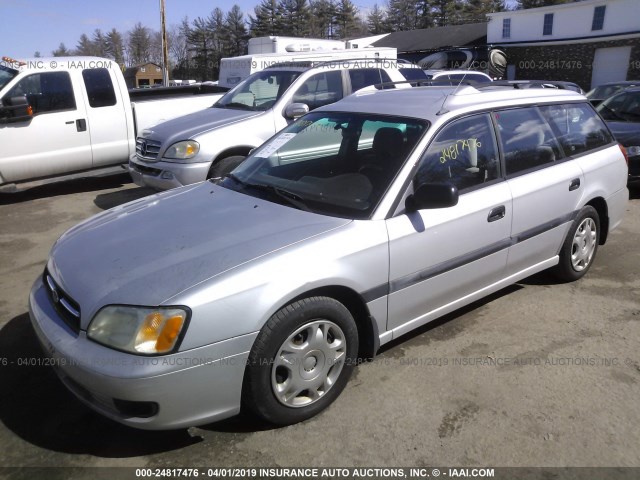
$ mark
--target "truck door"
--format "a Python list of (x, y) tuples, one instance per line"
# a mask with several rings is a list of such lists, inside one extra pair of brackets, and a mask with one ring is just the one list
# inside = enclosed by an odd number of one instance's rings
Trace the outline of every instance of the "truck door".
[(7, 102), (10, 98), (25, 96), (33, 110), (33, 115), (29, 120), (0, 124), (0, 141), (2, 145), (0, 157), (0, 173), (5, 182), (13, 182), (91, 168), (92, 158), (89, 133), (87, 127), (86, 113), (82, 97), (76, 95), (71, 76), (65, 71), (44, 71), (26, 76), (17, 82), (4, 96), (2, 101)]
[(128, 103), (128, 95), (124, 100), (122, 95), (113, 88), (117, 83), (113, 77), (114, 73), (106, 68), (83, 69), (82, 76), (87, 97), (87, 109), (88, 127), (90, 132), (93, 157), (93, 167), (97, 167), (126, 162), (130, 151), (129, 141), (134, 139), (129, 137), (128, 132), (126, 109), (132, 107), (124, 104), (125, 99)]

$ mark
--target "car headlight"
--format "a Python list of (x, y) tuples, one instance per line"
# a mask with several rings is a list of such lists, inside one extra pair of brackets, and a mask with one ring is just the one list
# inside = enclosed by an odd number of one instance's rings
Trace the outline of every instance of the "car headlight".
[(189, 140), (185, 141), (181, 141), (174, 144), (169, 147), (164, 154), (163, 157), (169, 159), (173, 159), (184, 160), (192, 158), (199, 152), (200, 147), (199, 143), (193, 140)]
[(639, 156), (640, 154), (640, 146), (628, 146), (630, 147), (626, 147), (627, 153), (629, 157), (634, 156)]
[(87, 333), (88, 338), (106, 346), (116, 349), (137, 354), (147, 355), (162, 354), (170, 352), (176, 347), (189, 317), (189, 312), (186, 308), (174, 307), (164, 307), (154, 308), (112, 305), (102, 308), (90, 323)]

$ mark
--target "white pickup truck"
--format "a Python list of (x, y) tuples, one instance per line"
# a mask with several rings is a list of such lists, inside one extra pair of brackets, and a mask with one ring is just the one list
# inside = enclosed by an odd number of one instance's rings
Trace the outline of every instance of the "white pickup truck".
[(0, 177), (0, 184), (13, 183), (126, 163), (135, 150), (135, 140), (137, 132), (159, 123), (209, 107), (222, 96), (224, 88), (196, 86), (150, 89), (128, 92), (120, 66), (111, 60), (93, 57), (36, 58), (19, 61), (4, 57), (0, 63)]

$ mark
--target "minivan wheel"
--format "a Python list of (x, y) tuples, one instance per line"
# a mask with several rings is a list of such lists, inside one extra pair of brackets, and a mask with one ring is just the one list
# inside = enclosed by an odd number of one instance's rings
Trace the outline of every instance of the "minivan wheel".
[(294, 302), (275, 313), (267, 322), (260, 332), (249, 355), (243, 386), (243, 403), (261, 418), (278, 425), (287, 425), (299, 422), (314, 416), (333, 402), (345, 387), (357, 360), (358, 344), (357, 326), (350, 312), (343, 304), (329, 297), (312, 297)]
[(230, 172), (243, 162), (242, 161), (247, 157), (243, 156), (235, 155), (237, 156), (230, 156), (214, 162), (210, 169), (208, 174), (207, 179), (214, 178), (219, 178)]
[(599, 216), (595, 208), (586, 205), (580, 212), (572, 225), (560, 251), (560, 259), (558, 264), (555, 269), (555, 273), (557, 277), (564, 281), (574, 281), (584, 276), (591, 266), (595, 257), (598, 247), (600, 235), (600, 223)]

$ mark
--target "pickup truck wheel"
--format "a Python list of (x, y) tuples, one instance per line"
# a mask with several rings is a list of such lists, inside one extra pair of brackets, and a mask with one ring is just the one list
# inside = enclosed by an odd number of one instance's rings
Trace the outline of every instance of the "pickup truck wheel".
[(294, 302), (275, 313), (267, 322), (260, 332), (250, 353), (245, 374), (243, 390), (243, 403), (258, 416), (271, 423), (278, 425), (289, 425), (312, 417), (330, 405), (339, 395), (346, 385), (357, 359), (358, 345), (358, 334), (354, 319), (349, 311), (343, 304), (329, 297), (311, 297)]
[(221, 177), (230, 172), (238, 166), (247, 157), (243, 156), (230, 156), (214, 162), (210, 169), (208, 174), (207, 179), (212, 178), (217, 178)]
[(593, 262), (598, 248), (600, 233), (600, 225), (599, 216), (596, 210), (590, 206), (585, 206), (580, 212), (574, 221), (562, 246), (559, 256), (559, 263), (554, 270), (555, 275), (562, 281), (568, 282), (577, 280), (586, 274)]

